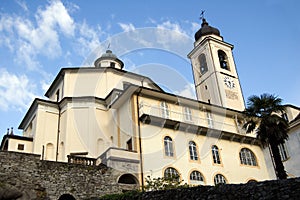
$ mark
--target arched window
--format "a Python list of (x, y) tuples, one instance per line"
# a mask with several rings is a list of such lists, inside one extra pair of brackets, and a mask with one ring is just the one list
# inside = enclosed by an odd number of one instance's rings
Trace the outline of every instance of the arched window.
[(222, 184), (226, 184), (226, 180), (224, 176), (220, 174), (217, 174), (214, 178), (214, 183), (215, 185)]
[(249, 183), (258, 182), (256, 180), (252, 179), (251, 179), (246, 182)]
[(162, 117), (165, 118), (169, 118), (169, 112), (167, 103), (164, 101), (161, 102), (161, 107)]
[(204, 183), (204, 178), (202, 174), (198, 171), (194, 170), (196, 171), (192, 171), (190, 175), (190, 182), (193, 184), (199, 184), (203, 185)]
[(255, 166), (257, 166), (257, 162), (255, 156), (253, 152), (247, 148), (242, 148), (240, 152), (240, 158), (241, 164)]
[(208, 71), (208, 69), (206, 59), (205, 54), (201, 54), (199, 57), (200, 67), (200, 72), (202, 75)]
[(190, 159), (193, 160), (198, 160), (197, 147), (195, 142), (194, 141), (190, 141), (189, 143), (189, 147)]
[(191, 109), (188, 107), (184, 107), (184, 112), (185, 120), (188, 121), (192, 121), (192, 116)]
[(48, 143), (46, 146), (46, 160), (54, 160), (54, 145), (52, 143)]
[(220, 65), (221, 68), (224, 69), (228, 70), (230, 69), (229, 67), (228, 58), (225, 52), (221, 50), (218, 50), (218, 54)]
[(215, 145), (212, 146), (212, 150), (213, 162), (216, 164), (221, 164), (220, 155), (219, 154), (219, 150), (217, 146)]
[(179, 182), (180, 178), (179, 174), (177, 170), (171, 167), (168, 167), (164, 172), (164, 178), (169, 179), (177, 179)]
[(172, 157), (174, 156), (173, 147), (173, 142), (171, 138), (172, 137), (166, 136), (164, 139), (164, 143), (165, 155), (168, 156)]

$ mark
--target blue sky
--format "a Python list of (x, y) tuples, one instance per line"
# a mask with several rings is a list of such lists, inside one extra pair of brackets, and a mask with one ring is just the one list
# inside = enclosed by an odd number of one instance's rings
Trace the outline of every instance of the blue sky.
[[(35, 97), (43, 98), (46, 89), (53, 80), (61, 67), (88, 65), (110, 44), (110, 48), (125, 62), (125, 69), (150, 76), (167, 90), (184, 96), (193, 97), (192, 83), (193, 84), (191, 68), (186, 56), (193, 47), (193, 41), (194, 33), (201, 27), (199, 17), (201, 10), (205, 10), (205, 17), (210, 25), (218, 28), (225, 41), (235, 46), (233, 52), (245, 99), (253, 94), (261, 94), (265, 92), (277, 95), (284, 99), (284, 103), (300, 106), (299, 78), (300, 70), (299, 58), (300, 54), (300, 2), (296, 0), (254, 0), (247, 4), (243, 1), (233, 0), (225, 1), (217, 0), (203, 1), (199, 0), (181, 1), (143, 1), (139, 0), (125, 1), (98, 1), (94, 0), (82, 1), (77, 0), (45, 1), (0, 0), (0, 136), (6, 133), (6, 129), (12, 127), (16, 130), (31, 103)], [(132, 43), (127, 40), (127, 33), (143, 35), (142, 39), (137, 37), (139, 46), (129, 47)], [(158, 39), (152, 40), (151, 31), (156, 31)], [(150, 44), (151, 48), (145, 48), (145, 43)], [(173, 84), (180, 79), (182, 84)]]

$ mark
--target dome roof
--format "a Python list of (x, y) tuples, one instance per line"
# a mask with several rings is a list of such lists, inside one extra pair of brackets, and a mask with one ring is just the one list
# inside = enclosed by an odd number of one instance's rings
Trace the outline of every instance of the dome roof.
[(100, 58), (110, 58), (115, 59), (118, 57), (114, 54), (113, 54), (111, 50), (105, 50), (107, 51), (103, 54), (102, 54)]
[(220, 31), (218, 29), (211, 26), (206, 22), (205, 18), (202, 18), (202, 22), (201, 27), (195, 34), (195, 41), (197, 41), (201, 37), (207, 35), (211, 35), (211, 34), (215, 35), (220, 36)]
[[(95, 67), (99, 67), (101, 66), (101, 62), (106, 61), (114, 62), (118, 64), (119, 66), (120, 67), (116, 67), (122, 69), (124, 65), (124, 64), (120, 59), (119, 60), (115, 54), (113, 54), (111, 50), (106, 50), (106, 52), (99, 57), (94, 63)], [(112, 64), (111, 66), (113, 66)]]

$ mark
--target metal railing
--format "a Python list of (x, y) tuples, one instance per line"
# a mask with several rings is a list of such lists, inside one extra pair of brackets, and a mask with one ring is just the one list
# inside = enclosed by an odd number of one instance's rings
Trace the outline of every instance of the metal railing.
[(226, 123), (225, 120), (226, 115), (225, 117), (224, 115), (224, 121), (220, 121), (212, 119), (215, 117), (209, 118), (200, 117), (196, 115), (192, 115), (189, 113), (180, 112), (169, 109), (167, 111), (162, 108), (158, 106), (148, 105), (142, 102), (139, 106), (140, 111), (139, 112), (141, 117), (144, 114), (157, 117), (164, 119), (168, 119), (181, 122), (198, 126), (206, 127), (214, 129), (223, 131), (224, 130), (231, 132), (237, 133), (241, 132), (238, 129), (237, 125), (233, 123), (234, 124)]

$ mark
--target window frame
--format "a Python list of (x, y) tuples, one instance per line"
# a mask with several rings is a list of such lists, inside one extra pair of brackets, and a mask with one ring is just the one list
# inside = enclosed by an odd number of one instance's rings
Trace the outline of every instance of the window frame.
[(165, 136), (164, 139), (164, 155), (168, 157), (174, 157), (174, 152), (173, 139), (169, 136)]
[[(164, 171), (163, 175), (165, 176), (162, 176), (166, 179), (174, 177), (177, 177), (178, 179), (178, 183), (181, 179), (180, 174), (174, 167), (167, 167)], [(168, 173), (168, 177), (167, 175)]]
[(189, 146), (189, 150), (190, 160), (195, 161), (199, 161), (198, 151), (197, 150), (197, 146), (195, 142), (191, 140), (191, 142), (190, 140), (188, 144)]
[(203, 185), (204, 185), (205, 182), (203, 181), (205, 180), (203, 175), (200, 171), (196, 170), (193, 170), (190, 174), (189, 179), (190, 183), (194, 184)]
[(192, 121), (193, 120), (191, 108), (186, 106), (183, 107), (184, 117), (185, 121)]
[(164, 118), (168, 119), (170, 116), (169, 108), (167, 103), (165, 102), (167, 101), (161, 101), (160, 105), (161, 113), (162, 118)]
[(278, 147), (280, 155), (281, 161), (283, 162), (289, 159), (290, 157), (289, 152), (287, 147), (286, 142), (283, 143), (278, 145)]
[[(222, 50), (220, 48), (217, 52), (220, 66), (220, 68), (226, 70), (230, 71), (230, 67), (228, 58), (227, 54)], [(224, 62), (225, 64), (227, 65), (223, 66)]]
[[(203, 53), (199, 55), (198, 60), (200, 65), (200, 69), (198, 70), (200, 70), (200, 74), (203, 75), (208, 71), (208, 68), (206, 59), (206, 55)], [(202, 69), (203, 67), (203, 71)]]
[(222, 164), (221, 159), (221, 158), (218, 146), (216, 145), (212, 145), (211, 149), (212, 151), (213, 163), (219, 165), (221, 165)]
[(240, 151), (239, 155), (240, 159), (240, 163), (243, 165), (252, 166), (258, 166), (257, 158), (256, 157), (254, 153), (248, 148), (242, 148)]
[(225, 176), (219, 173), (215, 175), (214, 178), (214, 184), (216, 185), (223, 184), (227, 184), (227, 180), (226, 180)]
[(209, 128), (213, 128), (214, 125), (212, 115), (210, 111), (206, 111), (207, 120), (208, 126)]

